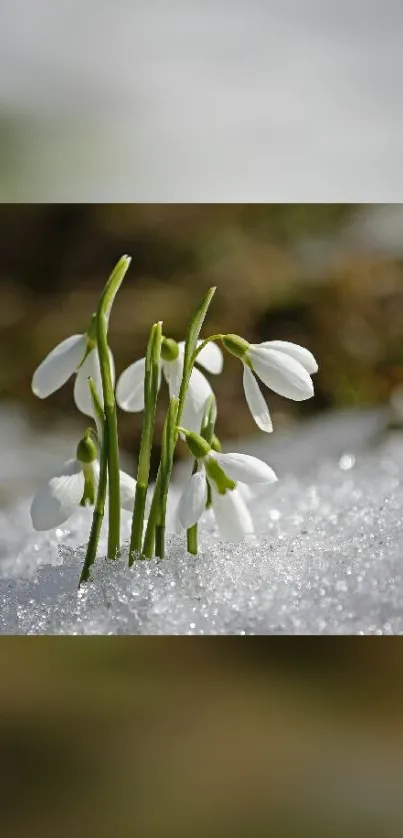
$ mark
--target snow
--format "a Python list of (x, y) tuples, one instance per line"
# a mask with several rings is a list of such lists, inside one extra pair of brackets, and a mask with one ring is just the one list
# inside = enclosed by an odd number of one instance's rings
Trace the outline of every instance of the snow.
[[(139, 561), (129, 570), (126, 551), (131, 517), (124, 512), (123, 533), (126, 545), (121, 559), (113, 563), (100, 555), (105, 551), (105, 532), (91, 582), (76, 590), (92, 512), (80, 509), (64, 527), (51, 533), (37, 534), (29, 526), (29, 498), (0, 511), (0, 632), (10, 634), (403, 634), (403, 575), (402, 554), (403, 532), (403, 432), (386, 430), (385, 411), (349, 411), (312, 420), (289, 432), (238, 444), (236, 449), (263, 457), (275, 468), (280, 478), (254, 505), (262, 534), (245, 544), (235, 546), (221, 542), (210, 516), (200, 529), (200, 554), (195, 558), (187, 555), (183, 536), (170, 535), (166, 560)], [(183, 469), (177, 469), (177, 483), (183, 479)]]

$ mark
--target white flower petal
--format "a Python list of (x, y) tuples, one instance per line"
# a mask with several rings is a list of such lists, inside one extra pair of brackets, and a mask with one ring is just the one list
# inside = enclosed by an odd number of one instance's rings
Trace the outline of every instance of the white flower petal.
[(270, 514), (273, 498), (272, 486), (268, 483), (249, 485), (239, 482), (237, 485), (237, 490), (241, 495), (247, 506), (248, 510), (253, 522), (254, 534), (261, 534), (267, 532), (271, 521)]
[(120, 375), (116, 389), (116, 400), (120, 408), (128, 412), (139, 412), (144, 410), (144, 390), (145, 368), (145, 358), (141, 358), (132, 364)]
[(211, 452), (210, 456), (216, 460), (230, 479), (248, 484), (273, 483), (277, 481), (277, 477), (274, 471), (268, 464), (257, 458), (252, 456), (240, 453), (221, 453)]
[(207, 499), (207, 486), (205, 473), (203, 469), (187, 479), (178, 507), (178, 517), (180, 522), (186, 530), (196, 524), (202, 515), (206, 507)]
[(136, 488), (136, 483), (135, 479), (126, 473), (120, 470), (120, 499), (122, 508), (132, 513), (134, 505), (134, 500)]
[(273, 349), (256, 345), (251, 345), (248, 352), (254, 371), (267, 386), (275, 392), (284, 397), (299, 401), (311, 398), (314, 392), (312, 381), (308, 373), (301, 363), (283, 352)]
[(191, 375), (185, 402), (181, 424), (188, 430), (200, 433), (200, 430), (207, 399), (213, 392), (210, 384), (202, 373), (198, 369), (194, 368)]
[(243, 383), (246, 400), (251, 413), (256, 423), (261, 430), (267, 432), (272, 432), (273, 428), (269, 410), (255, 378), (249, 367), (245, 363), (243, 374)]
[(40, 398), (45, 398), (63, 386), (71, 376), (75, 373), (85, 354), (87, 342), (87, 335), (73, 335), (62, 342), (51, 351), (34, 373), (32, 381), (32, 389), (35, 395)]
[(163, 372), (169, 388), (170, 398), (177, 397), (179, 396), (183, 373), (183, 360), (179, 354), (178, 358), (170, 362), (163, 362)]
[(98, 489), (99, 478), (100, 472), (100, 464), (98, 459), (93, 461), (92, 465), (93, 469), (93, 475), (95, 490), (96, 493)]
[(289, 355), (301, 364), (309, 374), (315, 374), (318, 370), (318, 364), (313, 354), (308, 350), (300, 345), (285, 341), (276, 340), (261, 343), (259, 346), (265, 348), (272, 348)]
[(70, 518), (82, 499), (84, 488), (84, 477), (81, 465), (76, 460), (72, 459), (63, 464), (59, 472), (51, 478), (45, 486), (35, 495), (31, 507), (31, 517), (34, 529), (38, 531), (50, 530), (61, 525)]
[(243, 542), (250, 535), (254, 533), (253, 521), (245, 502), (237, 489), (231, 491), (227, 491), (224, 495), (219, 494), (212, 484), (212, 499), (213, 509), (217, 524), (222, 536), (226, 540), (235, 543)]
[(247, 505), (250, 510), (251, 501), (253, 501), (257, 487), (256, 483), (252, 488), (250, 484), (245, 484), (240, 481), (237, 484), (237, 490)]
[[(103, 403), (103, 394), (102, 381), (98, 353), (97, 349), (93, 349), (89, 354), (77, 373), (74, 389), (74, 397), (77, 408), (84, 414), (89, 416), (93, 416), (93, 409), (91, 396), (88, 379), (90, 377), (93, 379), (102, 405)], [(114, 360), (111, 351), (109, 351), (112, 373), (112, 380), (114, 385), (115, 375)]]
[[(212, 342), (207, 344), (197, 357), (196, 362), (209, 372), (213, 374), (219, 374), (223, 368), (223, 354), (221, 348), (216, 343)], [(185, 341), (178, 342), (179, 352), (179, 357), (184, 358)], [(204, 342), (200, 339), (196, 345), (199, 346)]]
[(166, 515), (166, 532), (178, 534), (183, 531), (183, 527), (179, 519), (178, 512), (179, 502), (180, 498), (178, 495), (177, 491), (170, 488), (168, 495)]
[[(223, 368), (223, 353), (219, 346), (215, 342), (211, 342), (205, 345), (205, 346), (197, 356), (196, 363), (201, 366), (209, 372), (213, 374), (220, 374)], [(202, 341), (198, 341), (197, 346), (201, 345)]]

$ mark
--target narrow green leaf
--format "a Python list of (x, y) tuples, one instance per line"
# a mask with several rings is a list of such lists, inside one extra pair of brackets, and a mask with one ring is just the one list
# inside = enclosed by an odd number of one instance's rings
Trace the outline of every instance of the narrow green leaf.
[(184, 362), (185, 371), (186, 370), (197, 344), (201, 330), (211, 302), (216, 290), (216, 287), (211, 287), (190, 322), (187, 333), (186, 340)]
[(186, 393), (193, 365), (193, 355), (196, 348), (200, 333), (211, 302), (217, 287), (211, 287), (191, 320), (187, 331), (184, 354), (184, 363), (183, 372), (179, 396), (178, 424), (180, 422), (183, 410)]

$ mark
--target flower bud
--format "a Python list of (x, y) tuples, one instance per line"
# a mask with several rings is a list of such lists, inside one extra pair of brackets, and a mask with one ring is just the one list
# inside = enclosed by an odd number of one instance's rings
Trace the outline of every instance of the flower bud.
[(175, 361), (178, 357), (179, 353), (179, 347), (177, 342), (173, 339), (163, 337), (161, 347), (161, 356), (162, 360), (167, 362), (171, 362)]
[(77, 461), (83, 464), (88, 464), (92, 462), (97, 459), (97, 449), (96, 445), (94, 441), (91, 437), (92, 429), (88, 430), (80, 441), (77, 447), (76, 457)]
[(226, 349), (232, 354), (239, 359), (243, 359), (250, 346), (249, 342), (237, 335), (233, 334), (228, 334), (223, 337), (223, 343)]

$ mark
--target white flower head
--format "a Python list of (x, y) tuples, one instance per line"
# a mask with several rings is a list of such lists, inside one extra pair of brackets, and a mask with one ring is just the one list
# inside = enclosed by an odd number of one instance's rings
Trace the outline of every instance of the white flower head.
[[(37, 397), (44, 399), (59, 389), (75, 374), (74, 397), (77, 408), (85, 415), (94, 416), (88, 383), (88, 377), (92, 376), (102, 402), (102, 385), (101, 374), (95, 336), (95, 314), (87, 333), (74, 335), (66, 339), (56, 346), (46, 357), (37, 368), (32, 379), (32, 390)], [(114, 375), (114, 367), (112, 354), (110, 353), (112, 371)]]
[[(96, 497), (99, 478), (99, 462), (97, 458), (97, 449), (92, 437), (92, 428), (84, 436), (77, 448), (76, 458), (66, 461), (38, 492), (33, 499), (30, 512), (33, 526), (35, 530), (40, 531), (51, 530), (63, 524), (69, 519), (79, 506), (94, 505)], [(133, 478), (121, 471), (120, 476), (121, 504), (123, 508), (132, 512), (134, 501), (136, 482)]]
[[(145, 358), (141, 358), (129, 366), (121, 375), (118, 381), (116, 391), (116, 401), (123, 410), (130, 412), (141, 412), (144, 408), (144, 394)], [(210, 383), (200, 370), (195, 367), (191, 374), (182, 417), (183, 424), (190, 430), (199, 431), (203, 417), (204, 407), (209, 396), (213, 393)], [(168, 384), (170, 397), (178, 396), (182, 379), (185, 343), (163, 338), (161, 356), (160, 371)], [(221, 349), (215, 343), (208, 343), (201, 351), (197, 357), (197, 363), (210, 373), (218, 374), (222, 371), (223, 363), (223, 357)]]
[(205, 441), (193, 434), (187, 434), (186, 439), (191, 451), (198, 458), (198, 470), (186, 482), (178, 507), (177, 515), (182, 526), (187, 529), (198, 523), (208, 505), (212, 508), (218, 528), (224, 539), (236, 543), (244, 541), (254, 533), (254, 521), (241, 490), (241, 485), (266, 485), (278, 480), (272, 468), (257, 458), (247, 455), (236, 453), (221, 454), (210, 449), (207, 454), (208, 447)]
[(223, 340), (224, 344), (228, 350), (243, 361), (243, 383), (246, 400), (252, 415), (259, 428), (266, 432), (271, 432), (273, 427), (268, 407), (257, 383), (256, 376), (268, 387), (279, 395), (297, 401), (305, 400), (314, 396), (314, 390), (311, 375), (319, 370), (316, 360), (311, 352), (305, 348), (293, 343), (284, 341), (269, 341), (258, 344), (251, 344), (236, 335), (226, 335)]

